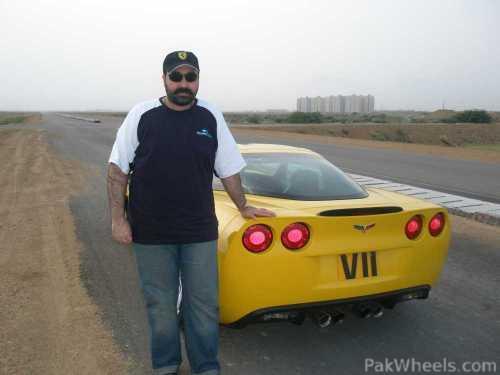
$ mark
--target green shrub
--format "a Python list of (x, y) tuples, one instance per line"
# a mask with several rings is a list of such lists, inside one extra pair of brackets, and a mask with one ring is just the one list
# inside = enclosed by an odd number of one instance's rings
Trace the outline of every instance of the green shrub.
[(379, 131), (371, 131), (370, 134), (371, 138), (378, 141), (387, 141), (389, 140), (388, 136), (384, 133)]
[(260, 124), (261, 120), (260, 119), (257, 115), (253, 115), (249, 116), (247, 120), (249, 122), (247, 123), (256, 124)]
[(376, 115), (372, 115), (369, 120), (372, 122), (377, 123), (387, 123), (387, 115), (385, 114), (378, 114)]
[(318, 112), (307, 113), (303, 112), (295, 112), (288, 116), (287, 121), (290, 123), (321, 123), (323, 119), (323, 116)]
[(461, 112), (457, 113), (454, 117), (455, 122), (479, 123), (490, 123), (492, 120), (491, 116), (485, 111), (483, 110), (469, 110)]
[(0, 118), (0, 125), (13, 124), (23, 123), (26, 119), (29, 116), (12, 116), (8, 117), (4, 117)]

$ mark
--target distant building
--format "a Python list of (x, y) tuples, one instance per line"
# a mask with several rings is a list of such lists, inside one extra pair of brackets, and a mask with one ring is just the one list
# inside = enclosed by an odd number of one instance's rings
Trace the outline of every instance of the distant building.
[(339, 95), (334, 96), (332, 95), (327, 97), (301, 97), (297, 99), (297, 111), (302, 112), (338, 113), (369, 113), (374, 112), (374, 108), (375, 100), (373, 95), (351, 95), (347, 96)]

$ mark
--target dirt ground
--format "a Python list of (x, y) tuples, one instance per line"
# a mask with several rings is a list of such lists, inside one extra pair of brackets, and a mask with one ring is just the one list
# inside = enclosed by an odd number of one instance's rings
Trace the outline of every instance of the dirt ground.
[(315, 134), (302, 134), (294, 132), (289, 132), (246, 127), (239, 127), (236, 125), (230, 129), (233, 134), (250, 135), (268, 137), (271, 139), (275, 137), (283, 139), (287, 139), (295, 141), (304, 141), (343, 146), (349, 146), (365, 148), (373, 148), (399, 150), (405, 152), (412, 152), (420, 154), (433, 155), (454, 159), (476, 160), (491, 163), (500, 163), (500, 152), (485, 150), (460, 147), (449, 147), (433, 145), (407, 143), (383, 141), (378, 141), (363, 139), (357, 139)]
[(97, 307), (93, 304), (80, 282), (80, 270), (79, 255), (81, 245), (76, 238), (74, 222), (68, 204), (68, 198), (82, 188), (85, 175), (90, 172), (77, 163), (58, 159), (45, 142), (43, 131), (34, 129), (0, 129), (0, 158), (3, 166), (0, 178), (0, 374), (126, 374), (126, 365), (113, 341), (111, 334), (100, 320)]

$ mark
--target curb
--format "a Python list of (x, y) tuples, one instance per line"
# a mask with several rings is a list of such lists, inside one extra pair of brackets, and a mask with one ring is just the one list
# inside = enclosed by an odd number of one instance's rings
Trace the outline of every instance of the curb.
[(486, 224), (496, 226), (500, 226), (500, 217), (493, 216), (486, 213), (469, 213), (462, 211), (458, 209), (450, 208), (448, 208), (448, 211), (452, 214), (466, 218), (470, 219)]
[(497, 204), (441, 192), (417, 187), (371, 177), (354, 174), (348, 174), (351, 178), (359, 184), (365, 187), (372, 187), (407, 195), (420, 199), (426, 200), (446, 208), (449, 213), (474, 220), (486, 224), (496, 226), (500, 226), (500, 204)]

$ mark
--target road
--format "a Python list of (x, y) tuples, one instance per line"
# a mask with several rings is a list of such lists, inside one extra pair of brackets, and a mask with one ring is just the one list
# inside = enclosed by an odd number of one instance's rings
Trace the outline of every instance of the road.
[(309, 148), (314, 150), (348, 173), (353, 173), (420, 187), (500, 204), (500, 171), (498, 163), (489, 163), (473, 160), (442, 158), (432, 155), (410, 153), (397, 150), (347, 146), (339, 144), (334, 145), (300, 139), (300, 134), (295, 134), (295, 139), (290, 139), (290, 135), (277, 138), (274, 132), (272, 141), (263, 130), (254, 135), (248, 135), (245, 131), (237, 138), (240, 143), (256, 142), (267, 143), (274, 142)]
[[(366, 360), (382, 361), (386, 358), (413, 358), (417, 361), (455, 361), (460, 364), (465, 361), (491, 361), (500, 359), (500, 317), (499, 270), (500, 264), (500, 229), (453, 216), (453, 236), (448, 260), (439, 283), (427, 301), (409, 302), (387, 312), (382, 318), (369, 320), (349, 319), (339, 326), (321, 329), (307, 321), (302, 327), (285, 323), (250, 326), (240, 331), (221, 327), (220, 357), (223, 373), (243, 375), (292, 374), (363, 374)], [(131, 367), (131, 374), (144, 374), (147, 361), (147, 331), (133, 255), (129, 248), (119, 246), (111, 241), (105, 189), (106, 162), (121, 118), (102, 117), (102, 122), (98, 124), (63, 118), (53, 114), (44, 114), (40, 127), (45, 130), (50, 144), (61, 157), (82, 161), (93, 171), (88, 179), (86, 192), (71, 200), (71, 209), (76, 222), (78, 238), (83, 244), (81, 275), (90, 295), (98, 305)], [(476, 198), (500, 200), (498, 166), (476, 162), (462, 162), (419, 155), (409, 155), (398, 152), (342, 147), (328, 147), (318, 144), (296, 143), (317, 150), (340, 166), (360, 174), (392, 176), (408, 183), (411, 179), (453, 192), (457, 190), (470, 191)], [(244, 137), (239, 142), (260, 142), (264, 140)], [(181, 374), (188, 374), (188, 365), (183, 363)], [(279, 142), (279, 139), (265, 139), (266, 142)]]

